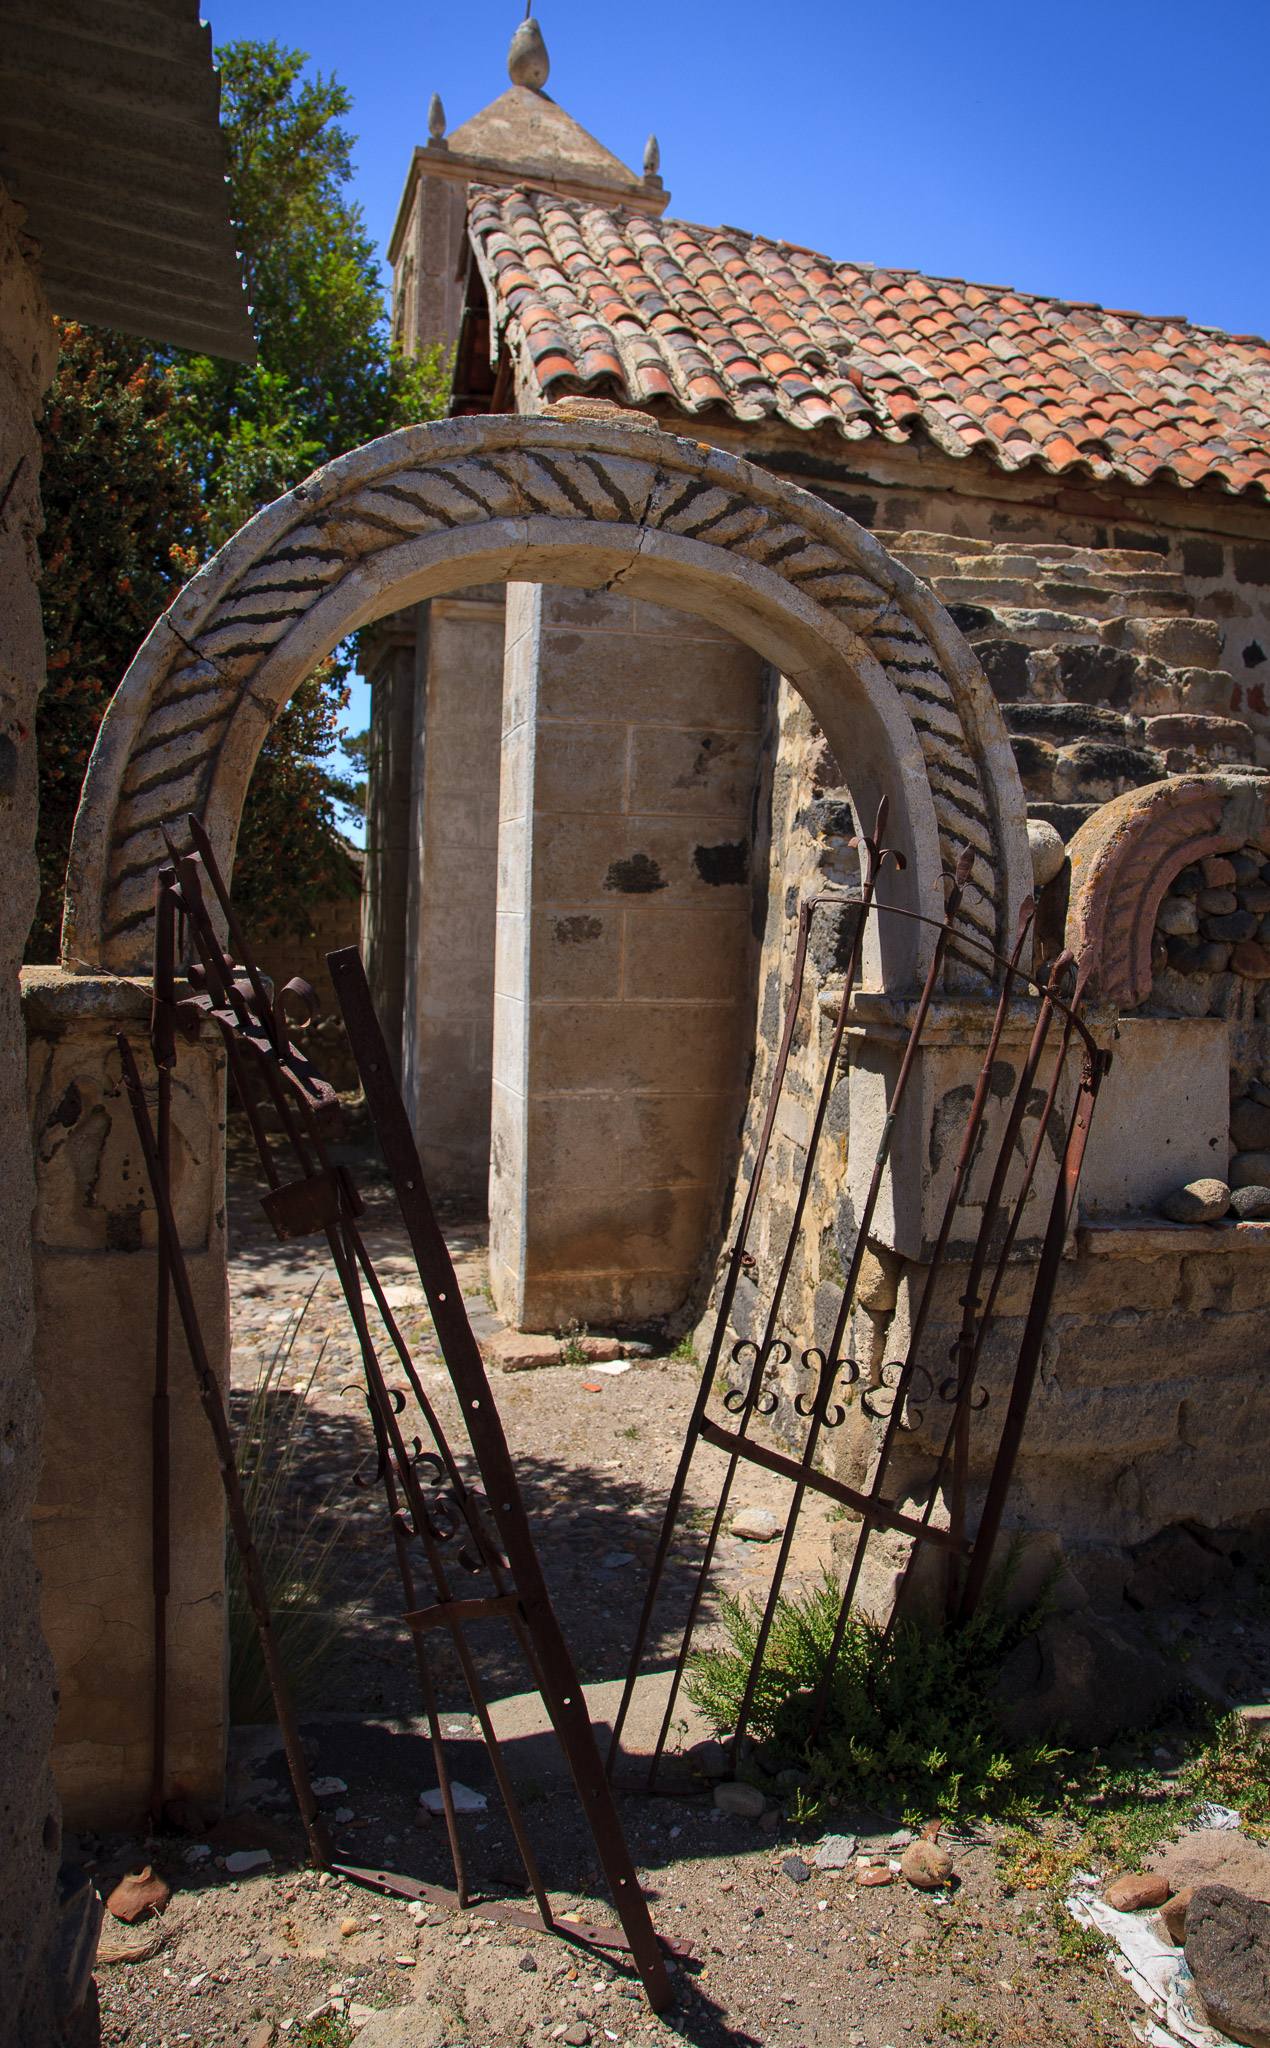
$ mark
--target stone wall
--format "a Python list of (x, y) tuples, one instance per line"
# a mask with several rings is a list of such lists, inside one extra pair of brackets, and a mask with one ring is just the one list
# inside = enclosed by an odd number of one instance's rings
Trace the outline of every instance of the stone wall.
[[(147, 986), (38, 967), (23, 969), (23, 1008), (28, 1038), (28, 1109), (37, 1180), (34, 1236), (37, 1321), (35, 1369), (45, 1406), (45, 1451), (34, 1518), (44, 1629), (56, 1661), (60, 1699), (51, 1762), (67, 1818), (75, 1826), (135, 1829), (149, 1810), (152, 1765), (153, 1645), (151, 1443), (156, 1275), (154, 1208), (121, 1073), (115, 1034), (126, 1029), (144, 1076), (149, 1074)], [(211, 1430), (202, 1411), (174, 1303), (170, 1365), (171, 1591), (168, 1603), (167, 1796), (220, 1811), (226, 1738), (223, 1498)], [(224, 1194), (224, 1053), (211, 1039), (192, 1047), (179, 1038), (172, 1100), (174, 1205), (209, 1357), (227, 1388), (229, 1355)]]
[(753, 803), (766, 668), (757, 656), (707, 621), (621, 594), (513, 584), (509, 587), (501, 808), (491, 1181), (491, 1283), (501, 1314), (521, 1328), (634, 1324), (675, 1314), (695, 1283), (704, 1249), (714, 1243), (722, 1178), (741, 1102), (752, 966), (750, 932)]
[(1197, 615), (1185, 578), (1150, 551), (977, 541), (933, 533), (880, 533), (879, 538), (938, 594), (974, 648), (1007, 722), (1031, 815), (1051, 822), (1066, 840), (1097, 807), (1128, 789), (1186, 771), (1253, 760), (1259, 743), (1250, 725), (1230, 714), (1235, 681), (1222, 667), (1222, 634), (1217, 623)]
[(405, 904), (405, 999), (402, 1028), (404, 1093), (430, 1185), (436, 1193), (483, 1205), (489, 1181), (499, 826), (499, 777), (506, 599), (502, 585), (477, 586), (418, 608), (427, 615), (416, 658), (409, 872)]
[(0, 1382), (0, 1726), (0, 2039), (27, 2044), (54, 2039), (56, 1994), (49, 1959), (56, 1932), (56, 1880), (61, 1832), (59, 1810), (47, 1761), (55, 1710), (53, 1665), (39, 1624), (38, 1575), (32, 1547), (31, 1514), (40, 1467), (42, 1410), (32, 1366), (34, 1324), (30, 1231), (34, 1192), (25, 1104), (23, 1035), (17, 975), (38, 892), (34, 845), (36, 794), (34, 726), (45, 661), (37, 584), (42, 517), (39, 493), (40, 445), (35, 420), (56, 364), (56, 339), (37, 269), (38, 253), (22, 232), (23, 215), (0, 187), (0, 652), (0, 1115)]
[[(1270, 1226), (1255, 1222), (1206, 1232), (1166, 1224), (1152, 1211), (1181, 1181), (1229, 1169), (1233, 1183), (1270, 1183), (1270, 862), (1259, 843), (1182, 870), (1161, 907), (1150, 996), (1132, 1014), (1095, 1006), (1091, 1019), (1115, 1059), (1097, 1114), (1082, 1184), (1082, 1221), (1065, 1260), (1010, 1511), (1022, 1526), (1059, 1538), (1092, 1600), (1116, 1606), (1138, 1551), (1168, 1525), (1189, 1518), (1212, 1529), (1249, 1528), (1266, 1504), (1263, 1446), (1270, 1412)], [(1215, 626), (1192, 615), (1186, 583), (1146, 551), (1009, 548), (912, 533), (880, 536), (947, 603), (979, 654), (1011, 731), (1032, 814), (1058, 825), (1064, 839), (1120, 791), (1253, 756), (1254, 734), (1228, 716), (1230, 687)], [(844, 1349), (869, 1379), (904, 1356), (951, 1156), (991, 1023), (987, 1005), (940, 997), (910, 1091), (907, 1139), (901, 1119)], [(791, 1346), (773, 1427), (793, 1445), (805, 1431), (791, 1398), (811, 1384), (800, 1354), (829, 1342), (911, 1000), (911, 991), (879, 996), (866, 947), (864, 983), (832, 1094), (808, 1210), (775, 1334)], [(859, 856), (847, 843), (856, 826), (837, 764), (802, 701), (782, 682), (761, 802), (770, 833), (764, 933), (756, 994), (754, 1073), (737, 1199), (747, 1186), (789, 991), (800, 902), (826, 885), (859, 896)], [(739, 1286), (728, 1342), (760, 1340), (796, 1191), (855, 921), (847, 907), (815, 911), (790, 1068), (749, 1247), (756, 1261)], [(1035, 1273), (1040, 1214), (1024, 1227), (984, 1366), (992, 1401), (972, 1430), (971, 1514), (985, 1479)], [(957, 1332), (967, 1242), (978, 1219), (973, 1175), (922, 1353), (927, 1362), (945, 1360)], [(866, 1484), (879, 1437), (853, 1398), (842, 1426), (823, 1439), (823, 1462), (850, 1484)], [(920, 1503), (947, 1413), (936, 1399), (894, 1468), (897, 1496)], [(865, 1596), (882, 1608), (891, 1598), (908, 1546), (878, 1539)], [(1002, 1040), (995, 1098), (1012, 1089), (1029, 1019), (1024, 1013)]]
[(1230, 676), (1229, 694), (1216, 708), (1251, 725), (1260, 745), (1259, 764), (1270, 763), (1270, 508), (1263, 503), (1217, 490), (1180, 489), (1162, 481), (1140, 489), (1042, 473), (1032, 464), (1008, 475), (989, 459), (950, 460), (931, 445), (888, 447), (874, 439), (846, 454), (836, 432), (806, 434), (773, 422), (758, 430), (706, 414), (693, 419), (692, 432), (806, 487), (875, 532), (948, 536), (1008, 554), (1032, 554), (1037, 543), (1082, 552), (1122, 551), (1152, 557), (1157, 568), (1181, 579), (1187, 613), (1214, 625), (1220, 636), (1219, 665)]

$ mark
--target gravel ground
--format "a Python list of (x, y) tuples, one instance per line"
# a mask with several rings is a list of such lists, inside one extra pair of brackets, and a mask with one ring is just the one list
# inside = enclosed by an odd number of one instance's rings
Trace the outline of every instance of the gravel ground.
[[(821, 1825), (851, 1835), (892, 1881), (863, 1887), (858, 1862), (835, 1874), (815, 1869), (810, 1834), (772, 1802), (764, 1824), (723, 1815), (684, 1768), (668, 1796), (623, 1791), (618, 1803), (657, 1927), (693, 1948), (677, 1975), (675, 2012), (655, 2020), (620, 1954), (604, 1961), (559, 1939), (445, 1909), (413, 1909), (349, 1881), (310, 1873), (275, 1730), (236, 1730), (228, 1818), (190, 1838), (82, 1839), (77, 1847), (106, 1893), (114, 1876), (150, 1862), (174, 1888), (163, 1916), (130, 1929), (109, 1919), (97, 1976), (103, 2041), (144, 2048), (281, 2041), (328, 2048), (363, 2035), (366, 2048), (550, 2043), (653, 2044), (673, 2031), (694, 2041), (894, 2048), (918, 2042), (1087, 2044), (1129, 2040), (1126, 1993), (1098, 1956), (1062, 1956), (1037, 1901), (1003, 1886), (993, 1830), (949, 1841), (959, 1878), (947, 1896), (918, 1894), (889, 1869), (896, 1816), (861, 1810)], [(324, 1661), (301, 1718), (315, 1778), (340, 1781), (324, 1798), (341, 1860), (453, 1885), (443, 1822), (420, 1820), (417, 1799), (435, 1780), (381, 1497), (351, 1482), (373, 1476), (373, 1451), (350, 1326), (320, 1239), (281, 1247), (267, 1231), (242, 1172), (231, 1183), (234, 1408), (240, 1419), (260, 1368), (289, 1344), (283, 1376), (298, 1446), (293, 1499), (339, 1529), (334, 1594), (343, 1629), (340, 1652)], [(620, 1679), (696, 1380), (691, 1365), (653, 1358), (615, 1376), (575, 1365), (497, 1378), (495, 1390), (561, 1621), (585, 1681)], [(516, 1900), (524, 1879), (454, 1658), (436, 1648), (434, 1662), (454, 1776), (489, 1800), (461, 1821), (472, 1879), (486, 1897)], [(566, 1782), (520, 1770), (518, 1788), (544, 1875), (559, 1911), (609, 1918), (591, 1841)], [(465, 1443), (403, 1235), (366, 1153), (348, 1155), (369, 1202), (364, 1232), (455, 1451)], [(723, 1461), (708, 1452), (695, 1464), (690, 1507), (648, 1662), (665, 1667), (683, 1621), (702, 1521)], [(455, 1214), (442, 1219), (477, 1335), (493, 1334), (481, 1219)], [(492, 1625), (473, 1633), (490, 1698), (522, 1693), (529, 1682), (508, 1632)], [(718, 1590), (764, 1592), (775, 1546), (727, 1539), (715, 1580)], [(814, 1498), (803, 1511), (788, 1578), (791, 1591), (814, 1581), (830, 1551), (827, 1512)], [(785, 1489), (752, 1467), (737, 1486), (733, 1506), (785, 1508)], [(224, 1859), (254, 1848), (271, 1852), (270, 1865), (236, 1878)], [(707, 1608), (702, 1641), (717, 1628), (717, 1605)]]

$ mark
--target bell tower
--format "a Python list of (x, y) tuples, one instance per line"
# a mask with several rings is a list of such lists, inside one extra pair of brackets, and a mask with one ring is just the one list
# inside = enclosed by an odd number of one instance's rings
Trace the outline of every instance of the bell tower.
[(617, 206), (660, 217), (670, 198), (659, 177), (656, 139), (650, 136), (641, 178), (578, 124), (544, 90), (551, 64), (538, 22), (528, 13), (513, 35), (506, 62), (511, 85), (499, 98), (447, 135), (445, 110), (434, 92), (429, 107), (427, 144), (415, 148), (388, 250), (393, 270), (393, 334), (407, 354), (439, 341), (451, 348), (458, 338), (464, 292), (466, 211), (468, 187), (521, 185), (611, 207)]

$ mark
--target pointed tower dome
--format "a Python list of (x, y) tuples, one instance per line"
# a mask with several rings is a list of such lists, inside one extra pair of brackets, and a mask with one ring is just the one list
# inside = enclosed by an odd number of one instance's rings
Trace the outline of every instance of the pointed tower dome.
[(393, 335), (408, 352), (438, 341), (452, 346), (457, 338), (462, 299), (462, 265), (468, 187), (524, 185), (609, 207), (627, 207), (659, 218), (670, 201), (654, 162), (641, 178), (576, 122), (543, 90), (550, 71), (550, 60), (539, 23), (528, 11), (512, 37), (507, 59), (510, 87), (489, 105), (446, 135), (440, 98), (434, 94), (429, 112), (429, 143), (416, 148), (387, 253), (394, 270)]

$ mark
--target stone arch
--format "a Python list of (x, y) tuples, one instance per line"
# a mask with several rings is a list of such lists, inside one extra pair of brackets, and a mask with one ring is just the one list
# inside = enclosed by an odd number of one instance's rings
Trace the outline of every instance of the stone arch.
[(1184, 866), (1207, 856), (1226, 853), (1252, 841), (1270, 849), (1270, 778), (1235, 771), (1173, 778), (1130, 791), (1099, 808), (1070, 842), (1071, 878), (1065, 942), (1082, 966), (1090, 967), (1090, 991), (1130, 1009), (1145, 1001), (1152, 987), (1151, 947), (1156, 917), (1165, 892)]
[[(155, 869), (163, 858), (159, 822), (198, 813), (228, 869), (252, 764), (273, 719), (312, 665), (351, 631), (390, 610), (476, 582), (521, 581), (615, 588), (712, 619), (777, 665), (805, 696), (845, 771), (856, 808), (867, 819), (883, 792), (891, 803), (891, 840), (907, 855), (907, 871), (887, 881), (891, 900), (937, 916), (942, 908), (941, 876), (967, 844), (975, 855), (965, 926), (999, 947), (1032, 883), (1021, 787), (1002, 721), (975, 659), (935, 596), (856, 524), (818, 499), (714, 448), (634, 424), (502, 415), (407, 428), (333, 462), (251, 520), (187, 586), (152, 630), (111, 703), (90, 762), (68, 869), (63, 955), (66, 965), (141, 972), (149, 959)], [(912, 980), (930, 943), (928, 929), (894, 918), (883, 923), (884, 973), (894, 988)]]

